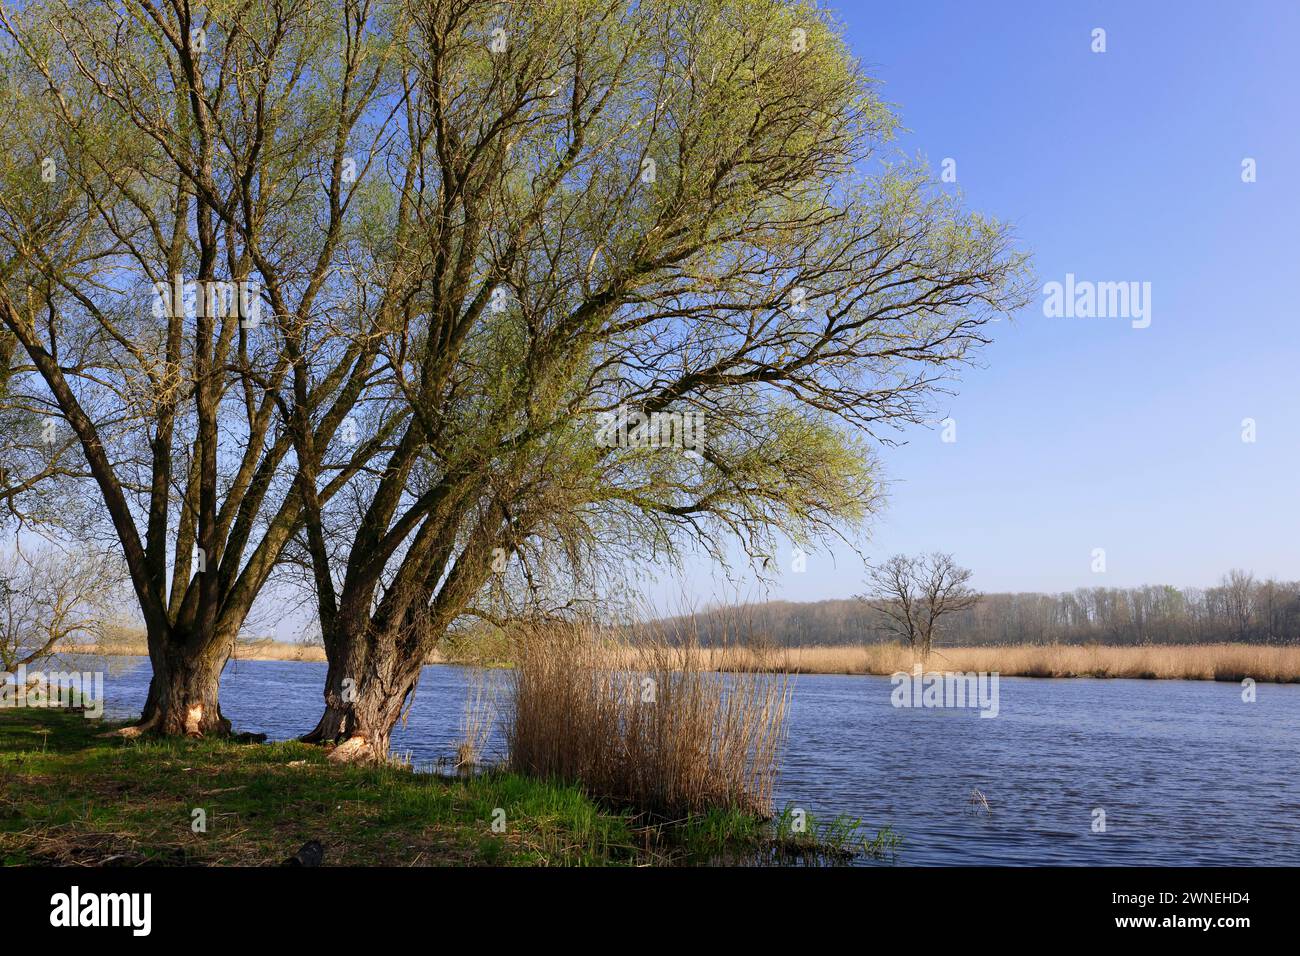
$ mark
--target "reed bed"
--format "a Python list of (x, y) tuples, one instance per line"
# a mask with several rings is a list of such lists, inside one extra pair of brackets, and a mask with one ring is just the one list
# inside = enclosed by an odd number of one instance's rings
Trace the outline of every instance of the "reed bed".
[[(1088, 677), (1093, 678), (1175, 679), (1240, 681), (1248, 677), (1258, 682), (1300, 682), (1300, 647), (1226, 644), (1116, 646), (1094, 645), (1028, 645), (973, 647), (942, 647), (933, 649), (926, 665), (928, 669), (996, 672), (1003, 676), (1058, 678)], [(893, 643), (861, 646), (811, 647), (745, 650), (731, 647), (715, 653), (713, 649), (702, 649), (705, 667), (749, 669), (777, 671), (781, 673), (886, 675), (911, 669), (918, 659), (910, 649)]]
[(578, 624), (521, 627), (516, 633), (505, 724), (510, 770), (528, 775), (580, 783), (588, 792), (667, 819), (720, 807), (771, 816), (773, 791), (786, 734), (790, 682), (785, 674), (738, 670), (728, 675), (706, 667), (706, 655), (690, 642), (675, 644), (658, 638), (629, 643), (604, 631)]

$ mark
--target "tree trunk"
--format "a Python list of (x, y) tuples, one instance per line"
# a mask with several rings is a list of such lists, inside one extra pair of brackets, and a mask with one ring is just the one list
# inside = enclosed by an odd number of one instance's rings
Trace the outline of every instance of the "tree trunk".
[(434, 598), (432, 593), (446, 570), (459, 523), (458, 519), (421, 527), (394, 581), (388, 585), (377, 610), (372, 610), (376, 577), (355, 577), (339, 599), (337, 613), (321, 616), (330, 622), (324, 639), (329, 668), (325, 693), (326, 710), (315, 729), (303, 738), (304, 742), (337, 743), (330, 760), (384, 762), (387, 758), (391, 731), (416, 690), (424, 660), (491, 574), (492, 548), (497, 541), (482, 521)]
[(222, 715), (219, 703), (220, 677), (232, 649), (233, 639), (226, 640), (212, 638), (183, 641), (149, 640), (153, 674), (141, 719), (137, 724), (123, 729), (123, 736), (137, 736), (148, 733), (166, 736), (221, 737), (230, 735), (232, 724)]
[(330, 655), (325, 691), (325, 710), (316, 727), (301, 739), (305, 742), (337, 745), (329, 757), (338, 762), (382, 762), (387, 760), (392, 730), (416, 688), (422, 664), (422, 655), (413, 662), (408, 660), (387, 641), (372, 641), (367, 648), (358, 647), (358, 641), (339, 641), (347, 646)]

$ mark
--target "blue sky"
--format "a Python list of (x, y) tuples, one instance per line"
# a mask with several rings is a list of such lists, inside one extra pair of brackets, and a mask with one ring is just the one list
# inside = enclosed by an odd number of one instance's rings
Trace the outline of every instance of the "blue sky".
[[(1197, 2), (844, 4), (837, 7), (850, 43), (903, 119), (902, 150), (925, 155), (937, 172), (944, 158), (955, 158), (958, 184), (971, 207), (1014, 223), (1022, 246), (1033, 254), (1039, 288), (1072, 272), (1079, 280), (1151, 282), (1151, 325), (1137, 330), (1125, 318), (1047, 318), (1041, 300), (995, 328), (994, 339), (943, 409), (956, 420), (957, 442), (944, 444), (938, 430), (909, 429), (904, 446), (880, 452), (891, 495), (865, 542), (868, 557), (936, 549), (953, 552), (984, 590), (1055, 590), (1148, 583), (1207, 586), (1232, 566), (1289, 579), (1300, 578), (1300, 317), (1295, 287), (1300, 271), (1300, 4), (1277, 1), (1233, 4)], [(663, 579), (648, 592), (660, 604), (734, 597), (810, 600), (847, 596), (860, 589), (861, 560), (846, 548), (810, 555), (806, 573), (791, 573), (788, 548), (778, 578), (766, 588), (746, 573), (729, 585), (707, 561), (691, 561), (682, 579)], [(1106, 30), (1106, 53), (1091, 52), (1093, 29)], [(1256, 161), (1257, 182), (1242, 182), (1242, 160)], [(1092, 572), (1094, 548), (1105, 548), (1106, 573)], [(1242, 441), (1244, 418), (1256, 420), (1256, 442)]]

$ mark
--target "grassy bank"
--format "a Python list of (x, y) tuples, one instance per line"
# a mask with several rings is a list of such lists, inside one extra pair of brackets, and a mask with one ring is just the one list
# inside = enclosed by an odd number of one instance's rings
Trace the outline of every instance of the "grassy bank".
[[(313, 839), (324, 845), (324, 865), (648, 865), (767, 858), (780, 849), (832, 858), (862, 849), (862, 836), (834, 821), (825, 839), (811, 848), (804, 836), (778, 832), (776, 825), (745, 814), (717, 811), (670, 825), (648, 825), (631, 813), (607, 808), (575, 787), (501, 773), (451, 779), (396, 768), (329, 765), (322, 749), (295, 743), (248, 745), (214, 741), (126, 741), (99, 736), (112, 726), (71, 712), (52, 710), (0, 710), (0, 862), (9, 864), (140, 865), (275, 865)], [(194, 810), (205, 810), (207, 833), (193, 831)], [(494, 833), (492, 823), (504, 810), (505, 833)], [(880, 852), (879, 837), (865, 849)]]

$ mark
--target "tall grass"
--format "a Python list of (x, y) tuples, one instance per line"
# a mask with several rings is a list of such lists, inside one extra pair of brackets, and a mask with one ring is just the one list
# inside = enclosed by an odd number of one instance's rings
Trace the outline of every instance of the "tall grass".
[(516, 634), (505, 723), (510, 769), (518, 773), (581, 783), (591, 794), (629, 804), (654, 815), (673, 817), (722, 807), (769, 816), (772, 811), (772, 794), (785, 737), (790, 684), (785, 674), (746, 672), (726, 674), (708, 670), (693, 642), (641, 637), (634, 643), (581, 624), (521, 627)]

